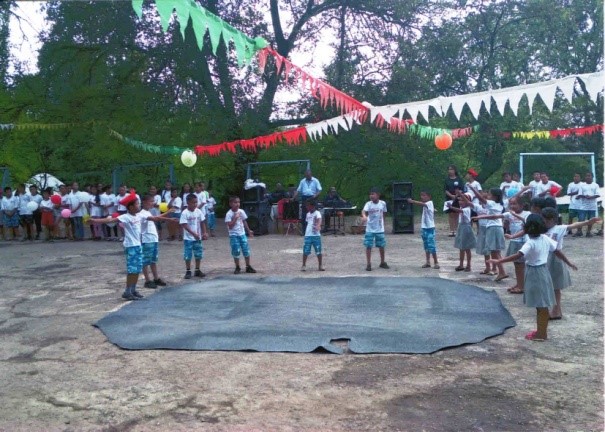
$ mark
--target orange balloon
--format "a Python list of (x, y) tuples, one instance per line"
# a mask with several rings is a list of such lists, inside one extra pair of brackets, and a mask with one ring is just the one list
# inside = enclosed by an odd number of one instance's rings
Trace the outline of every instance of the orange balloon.
[(442, 150), (446, 150), (451, 147), (452, 143), (452, 138), (450, 134), (444, 132), (444, 133), (440, 134), (435, 137), (435, 144), (438, 149)]

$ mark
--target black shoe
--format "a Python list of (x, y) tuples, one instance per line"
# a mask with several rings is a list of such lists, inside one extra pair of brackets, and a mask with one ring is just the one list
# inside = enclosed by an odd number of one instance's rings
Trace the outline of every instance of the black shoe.
[(366, 270), (367, 271), (372, 271), (371, 265), (367, 265)]
[(236, 267), (234, 271), (234, 274), (239, 274), (241, 273), (241, 269), (240, 267)]
[(388, 269), (390, 268), (386, 262), (382, 262), (379, 266), (379, 267), (384, 269)]
[(144, 283), (144, 287), (146, 288), (150, 288), (153, 289), (157, 288), (157, 284), (153, 281), (147, 281)]
[(153, 280), (156, 286), (165, 286), (167, 285), (165, 281), (164, 281), (160, 278)]
[(144, 296), (135, 290), (135, 291), (132, 292), (132, 294), (135, 298), (135, 300), (141, 299), (145, 297)]
[(137, 298), (129, 292), (125, 291), (122, 295), (121, 297), (126, 300), (130, 301), (134, 300), (137, 300)]
[(192, 275), (191, 271), (189, 270), (187, 270), (185, 275), (184, 278), (185, 279), (191, 279)]
[(207, 275), (203, 273), (200, 269), (196, 269), (194, 273), (194, 276), (197, 277), (202, 277), (202, 278), (206, 276)]
[(589, 238), (587, 237), (593, 237), (593, 234), (589, 232), (587, 232), (585, 236), (585, 237)]
[(252, 267), (248, 265), (247, 267), (246, 265), (246, 273), (257, 273), (255, 269)]

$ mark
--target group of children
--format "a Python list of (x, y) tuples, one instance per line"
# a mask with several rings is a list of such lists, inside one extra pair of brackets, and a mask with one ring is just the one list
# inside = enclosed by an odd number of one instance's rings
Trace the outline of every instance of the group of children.
[[(561, 291), (572, 285), (568, 267), (578, 270), (562, 252), (563, 237), (574, 230), (601, 222), (595, 212), (589, 214), (590, 218), (579, 222), (558, 226), (559, 218), (556, 201), (553, 197), (538, 193), (531, 199), (529, 211), (525, 210), (522, 197), (527, 188), (520, 188), (509, 198), (505, 208), (502, 188), (493, 188), (486, 192), (480, 191), (472, 183), (466, 183), (468, 192), (457, 191), (458, 208), (449, 203), (446, 207), (459, 214), (458, 227), (453, 245), (460, 250), (458, 271), (471, 271), (471, 257), (473, 248), (485, 258), (485, 269), (480, 273), (495, 276), (495, 282), (510, 277), (506, 274), (503, 264), (513, 261), (517, 284), (507, 290), (513, 294), (522, 294), (526, 305), (537, 309), (537, 330), (526, 335), (527, 340), (542, 341), (547, 339), (548, 320), (558, 320), (562, 318)], [(409, 203), (423, 206), (421, 225), (426, 261), (422, 268), (430, 268), (430, 257), (433, 256), (434, 268), (439, 268), (434, 238), (434, 206), (429, 192), (420, 193), (421, 202), (408, 198)], [(505, 259), (500, 254), (505, 248), (505, 238), (510, 240)], [(474, 221), (478, 221), (478, 232), (476, 237), (472, 227)], [(508, 231), (505, 235), (504, 224)]]

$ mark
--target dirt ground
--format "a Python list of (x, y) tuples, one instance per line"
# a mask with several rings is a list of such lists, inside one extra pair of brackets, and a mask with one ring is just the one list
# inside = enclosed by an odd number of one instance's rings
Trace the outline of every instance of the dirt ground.
[[(11, 431), (192, 431), (603, 431), (603, 238), (566, 238), (565, 253), (580, 269), (571, 275), (575, 285), (563, 292), (564, 320), (551, 322), (548, 342), (528, 342), (523, 336), (535, 327), (535, 310), (523, 306), (521, 296), (506, 293), (514, 278), (497, 283), (479, 273), (482, 264), (475, 258), (473, 273), (454, 272), (458, 254), (446, 232), (445, 221), (439, 221), (437, 241), (442, 269), (421, 269), (423, 254), (420, 234), (387, 235), (387, 260), (392, 269), (366, 272), (361, 235), (324, 236), (325, 276), (436, 276), (461, 281), (496, 291), (517, 322), (517, 326), (482, 343), (453, 348), (430, 355), (359, 355), (177, 351), (124, 351), (111, 344), (92, 324), (109, 312), (125, 305), (120, 296), (125, 280), (122, 246), (112, 242), (0, 243), (0, 430)], [(302, 237), (274, 234), (251, 239), (252, 259), (258, 275), (241, 274), (242, 279), (282, 274), (311, 278), (321, 275), (315, 271), (300, 272)], [(225, 231), (207, 241), (202, 268), (210, 278), (232, 273), (233, 266)], [(160, 243), (160, 274), (173, 286), (184, 284), (181, 242)], [(153, 295), (153, 290), (139, 289), (146, 295)], [(316, 262), (312, 256), (308, 267), (313, 268)]]

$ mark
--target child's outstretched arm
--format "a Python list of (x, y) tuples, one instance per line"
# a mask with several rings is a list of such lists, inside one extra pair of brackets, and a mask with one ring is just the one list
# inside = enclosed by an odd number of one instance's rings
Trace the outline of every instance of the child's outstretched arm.
[(523, 253), (521, 252), (517, 252), (517, 253), (501, 259), (490, 259), (486, 261), (488, 263), (498, 265), (510, 262), (512, 262), (519, 259), (519, 258), (523, 257)]
[(591, 224), (598, 223), (602, 221), (603, 220), (597, 217), (595, 217), (588, 220), (580, 222), (573, 223), (568, 225), (569, 230), (583, 227), (584, 226)]
[(578, 269), (576, 265), (570, 262), (564, 253), (560, 250), (555, 250), (554, 254), (564, 262), (570, 267), (574, 270), (577, 271)]
[(478, 190), (473, 187), (472, 185), (468, 184), (468, 188), (472, 190), (475, 196), (479, 201), (482, 204), (486, 204), (487, 202), (487, 200), (480, 194)]
[(423, 202), (414, 200), (410, 198), (408, 198), (407, 202), (411, 204), (423, 206), (427, 205)]
[(463, 211), (463, 210), (459, 208), (453, 207), (451, 203), (447, 202), (446, 206), (447, 206), (449, 210), (454, 212), (457, 213), (462, 213)]
[(505, 234), (505, 238), (509, 240), (516, 239), (521, 237), (525, 235), (525, 231), (523, 230), (522, 230), (514, 234)]
[(97, 219), (91, 219), (93, 218), (88, 219), (87, 223), (98, 224), (110, 223), (118, 221), (118, 219), (111, 216), (108, 216), (108, 217)]

